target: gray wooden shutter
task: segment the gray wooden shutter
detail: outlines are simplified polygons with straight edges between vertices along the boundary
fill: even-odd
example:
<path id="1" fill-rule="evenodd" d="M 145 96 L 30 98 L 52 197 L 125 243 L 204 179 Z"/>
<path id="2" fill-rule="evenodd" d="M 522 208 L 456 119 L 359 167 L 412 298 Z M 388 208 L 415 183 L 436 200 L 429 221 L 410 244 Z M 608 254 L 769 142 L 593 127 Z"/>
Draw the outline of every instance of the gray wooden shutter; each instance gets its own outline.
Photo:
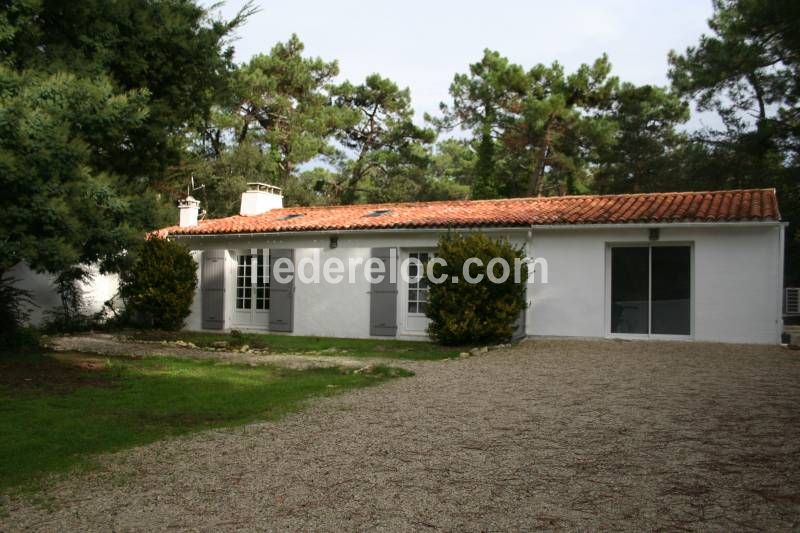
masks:
<path id="1" fill-rule="evenodd" d="M 294 250 L 288 249 L 270 249 L 269 253 L 270 271 L 270 298 L 269 327 L 270 331 L 292 332 L 293 328 L 294 292 L 294 281 L 296 273 L 292 276 L 292 280 L 287 283 L 280 283 L 274 274 L 274 265 L 277 260 L 281 258 L 289 258 L 294 264 Z"/>
<path id="2" fill-rule="evenodd" d="M 224 329 L 225 255 L 225 250 L 207 250 L 202 253 L 201 283 L 202 287 L 202 329 Z"/>
<path id="3" fill-rule="evenodd" d="M 377 336 L 397 336 L 397 302 L 398 292 L 396 275 L 394 282 L 390 278 L 389 273 L 392 254 L 392 248 L 372 248 L 372 257 L 380 259 L 384 265 L 384 275 L 381 283 L 372 283 L 370 293 L 370 335 Z M 396 268 L 397 264 L 392 266 Z"/>

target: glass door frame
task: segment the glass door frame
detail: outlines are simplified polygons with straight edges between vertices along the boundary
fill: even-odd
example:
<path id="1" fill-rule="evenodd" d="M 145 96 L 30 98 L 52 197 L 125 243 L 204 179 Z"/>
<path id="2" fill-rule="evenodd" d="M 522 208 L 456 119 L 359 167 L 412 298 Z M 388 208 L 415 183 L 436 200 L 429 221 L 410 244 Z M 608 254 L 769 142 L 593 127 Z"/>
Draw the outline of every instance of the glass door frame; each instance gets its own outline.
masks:
<path id="1" fill-rule="evenodd" d="M 405 276 L 400 271 L 401 266 L 408 261 L 411 253 L 428 253 L 429 259 L 435 256 L 436 247 L 426 246 L 416 246 L 414 247 L 406 247 L 398 249 L 398 290 L 399 296 L 398 300 L 399 308 L 398 321 L 400 326 L 399 333 L 403 335 L 416 336 L 428 336 L 427 327 L 430 321 L 424 313 L 417 312 L 413 313 L 408 311 L 408 295 L 410 288 Z"/>
<path id="2" fill-rule="evenodd" d="M 695 333 L 695 259 L 694 242 L 688 241 L 636 241 L 628 242 L 606 242 L 605 259 L 605 268 L 604 329 L 607 338 L 638 340 L 644 339 L 665 340 L 693 340 Z M 689 309 L 690 314 L 689 321 L 689 335 L 663 334 L 657 334 L 649 333 L 652 329 L 652 253 L 648 253 L 648 333 L 615 333 L 611 331 L 612 279 L 612 249 L 625 247 L 642 247 L 646 248 L 665 247 L 689 247 L 690 298 Z"/>
<path id="3" fill-rule="evenodd" d="M 266 253 L 262 262 L 262 270 L 265 261 L 268 269 L 269 254 L 268 249 L 258 248 L 259 249 L 240 249 L 232 250 L 231 254 L 235 261 L 235 268 L 232 283 L 232 299 L 231 306 L 232 310 L 230 324 L 233 328 L 246 330 L 267 331 L 269 327 L 269 309 L 257 309 L 257 285 L 250 285 L 250 307 L 246 309 L 237 309 L 237 302 L 239 261 L 241 256 L 250 256 L 251 280 L 258 277 L 258 256 Z M 267 301 L 269 301 L 269 295 L 267 291 Z"/>

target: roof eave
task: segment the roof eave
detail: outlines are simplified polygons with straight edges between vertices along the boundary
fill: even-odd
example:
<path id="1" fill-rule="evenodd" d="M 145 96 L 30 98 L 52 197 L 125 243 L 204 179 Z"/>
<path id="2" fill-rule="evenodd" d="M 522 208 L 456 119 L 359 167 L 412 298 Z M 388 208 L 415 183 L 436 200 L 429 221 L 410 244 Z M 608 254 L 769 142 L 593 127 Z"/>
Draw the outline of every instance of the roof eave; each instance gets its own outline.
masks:
<path id="1" fill-rule="evenodd" d="M 779 220 L 745 220 L 741 221 L 670 221 L 618 223 L 594 223 L 526 224 L 497 226 L 482 225 L 478 224 L 466 226 L 434 226 L 367 228 L 295 230 L 204 233 L 170 233 L 167 237 L 182 238 L 209 237 L 234 237 L 239 238 L 247 236 L 285 236 L 345 234 L 405 233 L 414 232 L 423 233 L 440 232 L 448 230 L 463 231 L 473 231 L 477 230 L 493 232 L 525 231 L 529 229 L 557 229 L 561 230 L 578 229 L 615 229 L 670 228 L 749 227 L 787 226 L 787 223 Z"/>

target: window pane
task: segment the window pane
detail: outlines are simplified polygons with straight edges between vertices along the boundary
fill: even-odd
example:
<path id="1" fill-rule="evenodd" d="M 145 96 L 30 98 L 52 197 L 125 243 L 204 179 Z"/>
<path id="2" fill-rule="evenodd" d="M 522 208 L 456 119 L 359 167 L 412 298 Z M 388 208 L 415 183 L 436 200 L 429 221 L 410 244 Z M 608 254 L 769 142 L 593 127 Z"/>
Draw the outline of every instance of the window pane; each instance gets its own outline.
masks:
<path id="1" fill-rule="evenodd" d="M 413 313 L 417 312 L 417 303 L 415 302 L 409 302 L 408 305 L 408 312 Z"/>
<path id="2" fill-rule="evenodd" d="M 690 307 L 691 287 L 690 248 L 686 246 L 657 246 L 652 248 L 652 334 L 690 335 Z"/>
<path id="3" fill-rule="evenodd" d="M 611 276 L 611 332 L 616 333 L 648 333 L 649 261 L 649 247 L 616 247 L 611 250 L 612 255 Z"/>
<path id="4" fill-rule="evenodd" d="M 414 290 L 410 290 L 409 293 L 408 300 L 411 301 L 417 301 L 418 299 L 418 291 Z"/>
<path id="5" fill-rule="evenodd" d="M 419 312 L 422 313 L 426 313 L 427 307 L 427 302 L 421 302 L 419 305 Z"/>

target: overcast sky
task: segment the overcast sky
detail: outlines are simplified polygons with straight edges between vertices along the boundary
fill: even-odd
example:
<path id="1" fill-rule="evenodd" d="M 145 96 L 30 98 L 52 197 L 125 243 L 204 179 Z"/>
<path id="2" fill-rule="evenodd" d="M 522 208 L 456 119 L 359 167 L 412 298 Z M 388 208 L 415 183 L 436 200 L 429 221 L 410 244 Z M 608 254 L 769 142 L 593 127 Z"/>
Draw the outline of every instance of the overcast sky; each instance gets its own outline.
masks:
<path id="1" fill-rule="evenodd" d="M 410 89 L 418 116 L 425 112 L 437 112 L 439 102 L 448 100 L 448 88 L 455 73 L 466 71 L 469 64 L 479 60 L 485 48 L 493 49 L 527 68 L 537 63 L 561 62 L 570 72 L 582 62 L 590 62 L 604 52 L 608 54 L 615 74 L 626 81 L 666 85 L 667 51 L 674 49 L 682 51 L 688 46 L 696 43 L 701 33 L 708 31 L 706 22 L 712 11 L 712 0 L 532 0 L 528 1 L 426 0 L 383 1 L 379 0 L 291 1 L 257 0 L 260 10 L 239 31 L 236 43 L 236 62 L 245 62 L 255 54 L 268 52 L 277 41 L 284 41 L 295 32 L 305 44 L 308 54 L 339 62 L 342 79 L 360 82 L 370 73 L 377 72 Z M 230 17 L 244 4 L 244 0 L 229 0 L 221 9 L 223 16 Z"/>

